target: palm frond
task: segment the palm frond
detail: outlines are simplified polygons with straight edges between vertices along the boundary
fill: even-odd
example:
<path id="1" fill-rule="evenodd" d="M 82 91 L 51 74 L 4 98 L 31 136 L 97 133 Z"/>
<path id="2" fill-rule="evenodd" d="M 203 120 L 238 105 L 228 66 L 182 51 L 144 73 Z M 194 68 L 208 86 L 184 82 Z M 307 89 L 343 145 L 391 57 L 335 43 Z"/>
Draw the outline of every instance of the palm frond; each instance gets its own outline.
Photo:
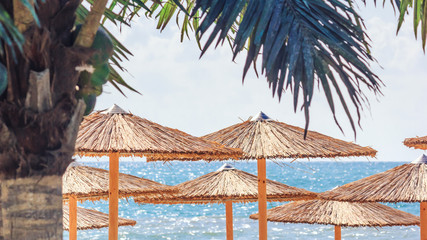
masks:
<path id="1" fill-rule="evenodd" d="M 108 82 L 109 82 L 121 93 L 125 96 L 126 96 L 122 90 L 121 90 L 119 85 L 120 85 L 129 89 L 130 90 L 135 92 L 141 94 L 141 93 L 129 85 L 114 68 L 113 66 L 112 68 L 110 63 L 110 70 L 111 70 L 110 74 L 108 78 Z"/>
<path id="2" fill-rule="evenodd" d="M 360 121 L 360 109 L 368 102 L 361 89 L 361 85 L 376 93 L 380 93 L 381 80 L 370 70 L 369 63 L 372 59 L 367 48 L 366 36 L 360 23 L 361 19 L 346 1 L 334 0 L 314 0 L 310 1 L 300 0 L 219 0 L 213 1 L 197 0 L 193 12 L 201 10 L 203 19 L 198 30 L 202 36 L 213 26 L 211 32 L 207 39 L 202 51 L 202 56 L 216 39 L 216 45 L 222 44 L 233 29 L 233 24 L 240 18 L 233 45 L 234 58 L 249 44 L 243 76 L 243 81 L 250 66 L 256 64 L 258 56 L 261 56 L 261 69 L 273 91 L 273 97 L 276 93 L 280 101 L 282 94 L 288 88 L 294 96 L 294 109 L 297 110 L 298 102 L 301 98 L 306 120 L 306 131 L 309 123 L 309 108 L 313 98 L 315 83 L 321 84 L 335 121 L 335 106 L 332 92 L 335 91 L 355 133 L 355 124 L 346 99 L 352 103 Z M 342 93 L 345 88 L 347 97 Z"/>
<path id="3" fill-rule="evenodd" d="M 16 58 L 15 50 L 13 46 L 17 46 L 18 50 L 22 52 L 22 47 L 25 42 L 25 38 L 16 26 L 11 16 L 5 8 L 5 7 L 0 1 L 0 42 L 4 42 L 6 46 L 10 49 L 14 59 Z M 32 16 L 36 25 L 40 26 L 40 21 L 36 13 L 36 8 L 39 0 L 36 0 L 31 3 L 27 0 L 20 0 L 21 4 L 27 9 Z M 0 56 L 3 56 L 4 52 L 4 48 L 0 46 Z"/>
<path id="4" fill-rule="evenodd" d="M 122 43 L 103 26 L 102 26 L 109 35 L 114 45 L 114 51 L 113 55 L 109 61 L 110 69 L 114 70 L 113 65 L 119 69 L 124 72 L 126 70 L 122 64 L 123 60 L 129 60 L 129 57 L 133 55 Z M 124 24 L 129 25 L 129 22 L 125 19 L 129 19 L 129 16 L 123 16 L 122 13 L 118 14 L 113 12 L 114 7 L 118 5 L 113 2 L 109 5 L 108 11 L 106 7 L 106 13 L 104 17 L 116 25 L 119 24 Z M 115 70 L 110 73 L 108 81 L 123 94 L 123 91 L 119 89 L 118 84 L 127 88 L 135 92 L 140 93 L 128 85 L 117 71 Z M 78 8 L 76 12 L 76 24 L 82 24 L 89 12 L 89 11 L 82 3 Z M 128 8 L 131 6 L 126 6 L 125 5 L 120 12 L 126 11 L 123 8 Z M 91 3 L 94 1 L 90 0 L 87 2 Z"/>
<path id="5" fill-rule="evenodd" d="M 146 16 L 154 18 L 157 22 L 157 29 L 160 29 L 162 32 L 175 15 L 176 23 L 181 30 L 181 41 L 183 41 L 185 36 L 190 39 L 189 29 L 192 31 L 198 28 L 199 24 L 199 18 L 200 17 L 196 16 L 192 18 L 188 15 L 193 9 L 195 5 L 195 0 L 167 0 L 163 3 L 155 2 L 150 6 L 150 13 L 147 13 Z M 199 35 L 194 35 L 198 45 L 200 46 Z"/>
<path id="6" fill-rule="evenodd" d="M 421 22 L 421 26 L 420 29 L 422 41 L 422 47 L 425 52 L 426 41 L 427 39 L 427 4 L 425 0 L 396 0 L 396 3 L 395 3 L 399 10 L 399 17 L 397 29 L 397 33 L 399 32 L 402 25 L 405 19 L 405 16 L 408 15 L 410 11 L 409 8 L 413 8 L 413 28 L 416 39 L 417 38 L 419 26 Z M 392 3 L 393 7 L 394 7 L 393 1 Z"/>
<path id="7" fill-rule="evenodd" d="M 103 25 L 108 21 L 119 27 L 122 25 L 129 27 L 133 18 L 140 15 L 142 10 L 148 18 L 157 13 L 155 18 L 158 19 L 158 23 L 157 28 L 163 30 L 170 21 L 175 13 L 177 18 L 181 12 L 185 14 L 182 25 L 182 35 L 186 34 L 188 37 L 188 27 L 198 26 L 197 20 L 189 21 L 188 12 L 192 10 L 192 4 L 193 0 L 186 0 L 189 7 L 185 9 L 178 0 L 169 0 L 164 3 L 159 0 L 152 0 L 151 6 L 147 5 L 148 0 L 114 0 L 109 2 L 109 5 L 105 8 L 105 12 L 102 21 Z M 120 87 L 121 86 L 125 87 L 135 92 L 139 93 L 127 83 L 115 69 L 116 68 L 123 72 L 126 70 L 122 64 L 123 60 L 128 60 L 132 53 L 103 26 L 104 30 L 108 33 L 114 45 L 114 52 L 109 63 L 111 71 L 108 81 L 120 92 L 124 94 Z M 79 24 L 83 23 L 89 11 L 82 3 L 76 13 L 77 16 L 76 23 Z M 85 0 L 89 5 L 93 4 L 94 0 Z"/>
<path id="8" fill-rule="evenodd" d="M 22 51 L 22 47 L 25 41 L 24 37 L 15 25 L 13 20 L 8 12 L 7 12 L 2 3 L 0 3 L 0 42 L 5 44 L 10 50 L 11 48 L 11 52 L 15 59 L 15 54 L 14 47 L 12 46 L 16 46 L 19 50 L 20 51 Z M 4 49 L 1 45 L 0 50 L 0 56 L 4 56 Z"/>
<path id="9" fill-rule="evenodd" d="M 177 10 L 177 6 L 175 4 L 172 0 L 169 0 L 164 4 L 162 9 L 160 11 L 156 17 L 158 20 L 157 29 L 164 30 L 164 29 L 169 22 L 173 16 L 176 10 Z"/>

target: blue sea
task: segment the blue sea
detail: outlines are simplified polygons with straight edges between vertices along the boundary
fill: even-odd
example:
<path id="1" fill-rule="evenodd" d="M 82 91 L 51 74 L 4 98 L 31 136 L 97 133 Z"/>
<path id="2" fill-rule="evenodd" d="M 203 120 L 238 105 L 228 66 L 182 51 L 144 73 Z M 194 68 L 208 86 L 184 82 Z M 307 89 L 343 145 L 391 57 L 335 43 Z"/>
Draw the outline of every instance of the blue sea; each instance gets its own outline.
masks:
<path id="1" fill-rule="evenodd" d="M 225 239 L 225 206 L 221 204 L 195 205 L 153 205 L 149 204 L 139 205 L 130 200 L 120 200 L 119 217 L 136 220 L 137 224 L 133 227 L 119 227 L 119 239 L 133 239 L 156 240 L 164 239 L 177 240 Z M 405 163 L 401 162 L 376 162 L 362 161 L 350 162 L 343 160 L 319 161 L 267 161 L 267 178 L 298 187 L 317 192 L 325 191 L 346 183 L 384 171 Z M 216 170 L 222 166 L 225 162 L 167 162 L 149 163 L 142 161 L 120 161 L 120 172 L 130 174 L 160 182 L 164 184 L 173 185 L 190 180 Z M 334 239 L 334 227 L 329 225 L 292 224 L 286 223 L 272 223 L 268 222 L 268 239 L 304 239 Z M 355 239 L 419 239 L 419 226 L 401 227 L 393 227 L 375 228 L 367 227 L 342 229 L 342 238 L 346 240 Z M 236 204 L 236 202 L 233 206 L 234 232 L 234 239 L 253 240 L 258 239 L 258 222 L 250 219 L 249 215 L 257 212 L 257 203 Z M 108 227 L 97 230 L 78 231 L 78 240 L 108 239 Z M 235 161 L 229 162 L 237 168 L 256 175 L 256 161 Z M 103 201 L 92 202 L 88 201 L 78 206 L 108 213 L 108 201 Z M 419 216 L 419 203 L 399 203 L 388 205 Z M 80 162 L 88 166 L 108 169 L 108 162 L 104 161 Z M 284 203 L 268 203 L 268 209 Z M 64 232 L 64 239 L 68 239 L 68 232 Z"/>

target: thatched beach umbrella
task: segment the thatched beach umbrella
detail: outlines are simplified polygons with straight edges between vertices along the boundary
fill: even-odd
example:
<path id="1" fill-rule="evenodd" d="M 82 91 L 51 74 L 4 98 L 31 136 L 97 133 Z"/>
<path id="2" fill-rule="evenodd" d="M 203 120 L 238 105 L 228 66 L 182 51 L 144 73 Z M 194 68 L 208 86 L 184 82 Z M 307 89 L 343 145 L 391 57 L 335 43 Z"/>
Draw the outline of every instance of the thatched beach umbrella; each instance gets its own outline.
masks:
<path id="1" fill-rule="evenodd" d="M 204 140 L 190 135 L 181 131 L 160 125 L 143 118 L 134 115 L 125 111 L 116 105 L 105 111 L 96 112 L 84 118 L 80 126 L 76 144 L 76 154 L 83 156 L 110 156 L 112 152 L 120 156 L 133 156 L 146 157 L 147 161 L 164 160 L 219 160 L 233 158 L 238 158 L 242 155 L 241 150 L 228 148 L 217 143 Z"/>
<path id="2" fill-rule="evenodd" d="M 261 112 L 255 117 L 249 121 L 237 124 L 202 137 L 207 140 L 215 141 L 228 147 L 243 149 L 243 159 L 257 159 L 258 167 L 258 184 L 259 198 L 258 202 L 260 215 L 259 224 L 259 233 L 260 239 L 267 240 L 266 190 L 266 158 L 326 158 L 356 156 L 375 156 L 376 150 L 369 147 L 362 147 L 352 143 L 340 140 L 309 130 L 306 139 L 304 139 L 304 129 L 273 120 Z"/>
<path id="3" fill-rule="evenodd" d="M 108 199 L 109 195 L 109 173 L 107 170 L 91 167 L 78 165 L 74 163 L 69 166 L 63 176 L 63 199 L 69 203 L 70 235 L 70 239 L 76 239 L 78 222 L 81 217 L 78 212 L 77 201 L 83 201 L 88 200 L 95 201 L 101 199 Z M 120 198 L 124 198 L 141 195 L 156 194 L 163 196 L 177 191 L 175 187 L 168 186 L 154 181 L 126 174 L 119 173 L 119 185 L 118 192 Z"/>
<path id="4" fill-rule="evenodd" d="M 67 200 L 72 197 L 74 197 L 81 201 L 89 200 L 94 201 L 102 199 L 106 201 L 109 197 L 109 171 L 98 168 L 86 166 L 69 166 L 63 176 L 63 198 Z M 126 198 L 149 194 L 166 194 L 176 192 L 177 188 L 159 183 L 148 179 L 142 178 L 127 174 L 119 173 L 119 188 L 118 190 L 120 198 Z"/>
<path id="5" fill-rule="evenodd" d="M 98 211 L 78 207 L 77 212 L 79 216 L 76 226 L 77 230 L 99 229 L 100 228 L 108 227 L 109 223 L 108 218 L 108 214 L 103 213 Z M 69 209 L 67 205 L 64 205 L 63 210 L 63 229 L 69 232 L 71 222 L 69 220 Z M 119 226 L 134 226 L 136 223 L 136 221 L 128 219 L 123 218 L 119 218 L 118 221 Z"/>
<path id="6" fill-rule="evenodd" d="M 258 200 L 258 192 L 257 185 L 258 181 L 257 176 L 237 169 L 228 164 L 224 164 L 221 168 L 214 172 L 212 172 L 192 180 L 176 185 L 179 190 L 178 192 L 162 197 L 153 195 L 136 197 L 134 202 L 141 203 L 170 204 L 193 204 L 224 203 L 226 207 L 226 224 L 227 240 L 233 240 L 233 229 L 232 202 L 254 202 Z M 267 192 L 267 201 L 288 201 L 306 199 L 311 199 L 315 198 L 317 194 L 300 188 L 293 187 L 271 180 L 266 180 Z"/>
<path id="7" fill-rule="evenodd" d="M 320 198 L 325 199 L 342 201 L 363 202 L 420 202 L 420 232 L 422 240 L 427 240 L 427 156 L 423 155 L 411 163 L 402 165 L 380 173 L 358 180 L 319 194 Z"/>
<path id="8" fill-rule="evenodd" d="M 136 116 L 125 111 L 116 105 L 113 105 L 110 109 L 100 112 L 96 112 L 84 118 L 83 122 L 81 123 L 76 143 L 76 154 L 83 156 L 110 156 L 109 167 L 110 172 L 109 179 L 109 213 L 110 217 L 109 240 L 116 240 L 118 236 L 118 182 L 119 156 L 144 156 L 149 160 L 197 160 L 201 159 L 210 160 L 214 160 L 236 158 L 241 155 L 241 151 L 224 147 L 222 145 L 197 138 L 178 130 L 162 126 L 145 119 Z"/>
<path id="9" fill-rule="evenodd" d="M 427 150 L 427 136 L 423 136 L 425 137 L 406 138 L 404 141 L 404 145 L 409 146 L 407 147 L 412 147 L 416 149 L 418 149 Z"/>
<path id="10" fill-rule="evenodd" d="M 267 210 L 268 221 L 277 222 L 300 223 L 316 224 L 335 225 L 335 240 L 341 240 L 341 227 L 356 227 L 365 226 L 374 227 L 419 225 L 419 218 L 411 214 L 377 203 L 356 203 L 322 200 L 314 200 L 293 202 Z M 254 220 L 259 218 L 259 214 L 254 214 L 249 217 Z"/>

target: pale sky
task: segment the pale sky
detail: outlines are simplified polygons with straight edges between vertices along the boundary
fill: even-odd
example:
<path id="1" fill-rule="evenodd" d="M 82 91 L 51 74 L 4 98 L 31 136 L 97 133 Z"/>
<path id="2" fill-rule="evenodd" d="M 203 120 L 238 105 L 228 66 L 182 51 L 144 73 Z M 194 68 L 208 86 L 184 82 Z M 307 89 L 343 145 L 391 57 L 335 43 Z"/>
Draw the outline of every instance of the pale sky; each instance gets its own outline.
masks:
<path id="1" fill-rule="evenodd" d="M 201 136 L 241 122 L 239 118 L 246 119 L 260 111 L 264 112 L 272 118 L 295 126 L 304 127 L 304 113 L 300 111 L 294 113 L 291 95 L 287 92 L 279 104 L 277 97 L 273 99 L 265 77 L 256 78 L 252 69 L 242 86 L 241 78 L 246 52 L 242 53 L 235 63 L 231 61 L 231 51 L 228 44 L 216 49 L 212 48 L 199 60 L 200 51 L 194 39 L 180 43 L 180 32 L 173 19 L 167 28 L 161 33 L 155 29 L 155 21 L 143 17 L 132 23 L 132 28 L 123 28 L 121 33 L 115 30 L 117 37 L 135 54 L 129 61 L 124 63 L 130 74 L 123 74 L 127 82 L 142 93 L 142 96 L 126 90 L 127 99 L 111 86 L 105 86 L 103 94 L 98 98 L 96 109 L 105 109 L 115 103 L 136 115 L 166 126 L 179 129 L 195 136 Z M 376 96 L 366 91 L 372 108 L 363 110 L 361 124 L 363 129 L 358 129 L 356 143 L 363 146 L 370 146 L 379 151 L 376 159 L 384 161 L 412 161 L 426 151 L 409 149 L 402 144 L 405 137 L 427 136 L 427 65 L 427 59 L 421 48 L 421 40 L 416 41 L 413 33 L 412 18 L 408 17 L 398 37 L 396 37 L 396 17 L 390 7 L 383 9 L 380 2 L 378 8 L 360 6 L 371 42 L 373 55 L 379 63 L 372 63 L 372 69 L 382 80 L 386 86 L 382 88 L 383 96 Z M 323 93 L 316 91 L 311 109 L 310 129 L 333 137 L 354 142 L 353 132 L 341 112 L 338 116 L 346 134 L 342 134 L 334 122 Z"/>

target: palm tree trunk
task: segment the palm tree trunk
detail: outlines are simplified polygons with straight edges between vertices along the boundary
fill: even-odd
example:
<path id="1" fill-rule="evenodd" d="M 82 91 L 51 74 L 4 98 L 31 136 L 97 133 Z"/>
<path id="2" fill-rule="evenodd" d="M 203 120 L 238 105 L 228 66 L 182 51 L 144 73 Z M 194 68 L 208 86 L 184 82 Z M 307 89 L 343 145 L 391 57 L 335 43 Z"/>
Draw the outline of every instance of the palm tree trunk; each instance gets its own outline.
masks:
<path id="1" fill-rule="evenodd" d="M 35 177 L 21 178 L 2 181 L 1 186 L 2 195 L 1 198 L 2 205 L 3 235 L 4 239 L 26 239 L 30 240 L 47 239 L 62 239 L 62 176 L 53 176 L 41 177 L 37 176 Z"/>
<path id="2" fill-rule="evenodd" d="M 50 239 L 62 239 L 62 176 L 72 159 L 78 130 L 85 108 L 83 100 L 75 99 L 80 73 L 77 68 L 87 63 L 93 52 L 90 48 L 106 5 L 107 0 L 96 1 L 83 27 L 81 39 L 76 43 L 72 31 L 75 21 L 75 13 L 82 0 L 55 0 L 43 1 L 29 0 L 29 5 L 37 3 L 36 11 L 38 18 L 34 18 L 20 0 L 1 0 L 2 6 L 9 15 L 14 17 L 14 23 L 22 33 L 26 41 L 21 51 L 15 50 L 5 45 L 0 47 L 4 54 L 0 54 L 0 64 L 7 67 L 7 90 L 0 94 L 0 189 L 1 193 L 0 230 L 0 240 L 23 239 L 27 240 Z"/>
<path id="3" fill-rule="evenodd" d="M 85 106 L 80 100 L 75 108 L 62 108 L 60 102 L 51 110 L 44 113 L 18 115 L 18 122 L 24 121 L 24 117 L 41 118 L 40 122 L 33 119 L 32 124 L 22 126 L 1 124 L 2 120 L 0 117 L 0 134 L 6 133 L 8 141 L 0 141 L 0 147 L 1 191 L 1 200 L 2 238 L 6 240 L 19 239 L 33 240 L 46 239 L 62 239 L 62 175 L 72 158 L 75 140 Z M 49 143 L 41 149 L 36 148 L 45 144 L 46 138 L 56 139 L 54 141 L 60 148 L 51 147 Z M 1 105 L 0 110 L 7 111 L 7 106 Z M 24 138 L 17 133 L 21 133 L 28 136 Z M 62 131 L 61 135 L 56 135 L 56 131 Z M 22 112 L 33 112 L 22 109 Z M 35 104 L 43 108 L 43 104 Z M 11 114 L 7 117 L 3 116 L 7 121 Z M 35 152 L 29 152 L 34 149 L 38 150 Z M 5 148 L 10 149 L 5 152 Z M 62 122 L 67 124 L 58 124 Z"/>
<path id="4" fill-rule="evenodd" d="M 78 128 L 85 108 L 84 102 L 75 98 L 76 86 L 79 80 L 79 73 L 75 68 L 86 63 L 92 53 L 90 49 L 74 46 L 71 31 L 75 21 L 75 12 L 81 0 L 51 0 L 47 1 L 38 1 L 37 9 L 40 25 L 36 26 L 29 20 L 20 23 L 26 42 L 21 53 L 5 47 L 5 54 L 0 56 L 0 63 L 7 67 L 8 83 L 7 89 L 0 97 L 0 188 L 1 192 L 0 231 L 0 239 L 8 240 L 17 239 L 35 240 L 42 239 L 62 239 L 62 175 L 72 160 Z M 2 0 L 3 7 L 12 16 L 20 16 L 19 9 L 13 5 L 20 1 Z"/>

